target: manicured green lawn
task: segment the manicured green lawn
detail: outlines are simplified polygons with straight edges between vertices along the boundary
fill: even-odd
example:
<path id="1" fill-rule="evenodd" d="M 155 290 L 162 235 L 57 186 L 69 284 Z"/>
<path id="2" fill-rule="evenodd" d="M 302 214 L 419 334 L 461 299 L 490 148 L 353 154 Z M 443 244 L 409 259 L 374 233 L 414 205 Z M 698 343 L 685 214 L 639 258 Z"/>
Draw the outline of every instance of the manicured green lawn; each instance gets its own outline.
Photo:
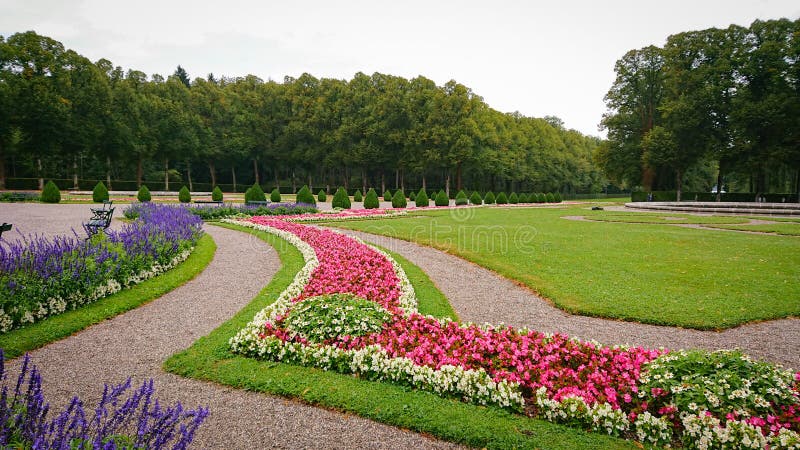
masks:
<path id="1" fill-rule="evenodd" d="M 188 349 L 175 355 L 165 362 L 164 367 L 167 371 L 188 377 L 212 381 L 242 389 L 290 397 L 315 405 L 352 413 L 384 423 L 432 435 L 442 439 L 477 447 L 492 448 L 609 449 L 636 448 L 634 443 L 598 434 L 594 434 L 518 415 L 494 407 L 482 407 L 395 385 L 363 380 L 350 376 L 318 369 L 241 357 L 230 353 L 228 340 L 261 309 L 276 299 L 304 263 L 298 250 L 273 235 L 256 231 L 255 235 L 272 245 L 280 256 L 282 267 L 271 281 L 251 303 L 209 335 L 198 340 Z M 442 296 L 422 271 L 399 259 L 415 288 L 420 304 L 419 310 L 434 314 L 450 314 L 441 303 Z M 223 225 L 248 232 L 252 230 Z"/>
<path id="2" fill-rule="evenodd" d="M 204 235 L 198 242 L 197 246 L 187 260 L 165 273 L 83 307 L 50 317 L 25 327 L 0 335 L 0 347 L 4 350 L 6 358 L 13 358 L 57 340 L 67 337 L 92 325 L 111 318 L 158 298 L 191 280 L 206 268 L 211 261 L 216 250 L 216 246 L 210 235 Z"/>
<path id="3" fill-rule="evenodd" d="M 593 212 L 584 207 L 558 208 L 492 208 L 461 210 L 443 210 L 418 213 L 399 218 L 353 222 L 338 222 L 331 225 L 405 239 L 445 250 L 528 286 L 567 311 L 580 314 L 700 329 L 722 329 L 753 321 L 800 315 L 800 240 L 794 237 L 749 234 L 651 224 L 617 223 L 566 220 L 561 216 L 590 216 Z"/>
<path id="4" fill-rule="evenodd" d="M 747 223 L 750 219 L 732 216 L 702 216 L 676 213 L 672 214 L 667 212 L 659 213 L 614 212 L 598 211 L 586 211 L 582 216 L 590 220 L 610 222 L 635 223 L 688 224 L 734 224 Z"/>
<path id="5" fill-rule="evenodd" d="M 785 222 L 778 224 L 748 225 L 713 225 L 714 228 L 731 229 L 745 231 L 752 231 L 768 233 L 775 233 L 790 236 L 800 236 L 800 223 L 793 223 Z"/>

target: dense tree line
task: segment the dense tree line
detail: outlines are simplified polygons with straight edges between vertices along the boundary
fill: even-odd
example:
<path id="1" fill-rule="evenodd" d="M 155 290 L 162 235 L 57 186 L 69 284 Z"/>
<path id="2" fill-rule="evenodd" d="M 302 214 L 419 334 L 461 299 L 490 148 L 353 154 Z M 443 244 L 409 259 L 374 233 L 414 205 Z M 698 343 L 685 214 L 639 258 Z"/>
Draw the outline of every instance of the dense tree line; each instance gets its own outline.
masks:
<path id="1" fill-rule="evenodd" d="M 359 72 L 350 80 L 319 78 L 306 74 L 278 82 L 251 76 L 232 78 L 209 76 L 192 80 L 181 66 L 169 78 L 116 67 L 104 58 L 95 63 L 49 38 L 25 31 L 0 40 L 0 189 L 9 177 L 51 178 L 102 179 L 113 189 L 127 179 L 172 191 L 180 184 L 235 185 L 257 184 L 295 189 L 299 183 L 319 188 L 342 185 L 353 188 L 407 188 L 482 189 L 532 191 L 599 192 L 607 183 L 591 157 L 600 140 L 565 128 L 557 117 L 533 118 L 496 112 L 468 88 L 452 80 L 441 87 L 423 76 L 410 79 L 377 73 L 370 76 Z"/>
<path id="2" fill-rule="evenodd" d="M 629 52 L 615 64 L 617 78 L 606 97 L 608 112 L 601 123 L 608 131 L 608 140 L 597 149 L 596 159 L 613 181 L 650 190 L 680 189 L 685 185 L 694 190 L 707 192 L 714 186 L 722 186 L 737 192 L 800 192 L 800 25 L 800 21 L 780 20 L 754 21 L 749 27 L 732 25 L 728 28 L 686 32 L 670 36 L 663 47 L 652 46 Z"/>

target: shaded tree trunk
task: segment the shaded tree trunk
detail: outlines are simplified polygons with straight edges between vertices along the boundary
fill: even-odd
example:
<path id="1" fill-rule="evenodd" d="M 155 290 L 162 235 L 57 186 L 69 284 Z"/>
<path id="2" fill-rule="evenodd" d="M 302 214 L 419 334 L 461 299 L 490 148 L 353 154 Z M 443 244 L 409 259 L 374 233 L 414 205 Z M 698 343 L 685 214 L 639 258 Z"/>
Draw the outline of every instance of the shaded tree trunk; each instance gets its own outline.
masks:
<path id="1" fill-rule="evenodd" d="M 367 174 L 366 170 L 362 169 L 362 193 L 365 197 L 367 190 Z"/>
<path id="2" fill-rule="evenodd" d="M 164 189 L 165 191 L 169 191 L 169 169 L 168 171 L 169 159 L 165 157 L 164 162 L 164 173 L 165 177 L 164 182 Z"/>
<path id="3" fill-rule="evenodd" d="M 209 161 L 208 164 L 210 175 L 212 187 L 212 189 L 217 186 L 216 175 L 215 166 L 213 162 Z"/>
<path id="4" fill-rule="evenodd" d="M 193 186 L 191 175 L 191 164 L 187 159 L 186 163 L 187 171 L 187 176 L 189 191 L 192 192 L 194 191 Z"/>
<path id="5" fill-rule="evenodd" d="M 400 175 L 400 169 L 398 168 L 396 168 L 395 173 L 395 190 L 397 190 L 398 189 L 400 185 L 399 181 Z"/>
<path id="6" fill-rule="evenodd" d="M 237 183 L 236 178 L 235 167 L 233 166 L 231 167 L 232 175 L 232 180 L 233 188 L 233 192 L 237 192 Z"/>
<path id="7" fill-rule="evenodd" d="M 381 173 L 381 191 L 380 195 L 382 196 L 385 191 L 386 193 L 385 174 L 382 170 Z"/>
<path id="8" fill-rule="evenodd" d="M 448 197 L 449 199 L 450 197 L 450 175 L 449 171 L 447 171 L 445 179 L 445 192 Z"/>
<path id="9" fill-rule="evenodd" d="M 404 172 L 402 169 L 400 172 L 400 188 L 405 194 L 404 179 Z"/>
<path id="10" fill-rule="evenodd" d="M 4 156 L 2 152 L 2 147 L 0 144 L 0 190 L 2 190 L 6 188 L 6 179 L 5 160 Z"/>
<path id="11" fill-rule="evenodd" d="M 37 156 L 37 174 L 39 190 L 43 190 L 44 186 L 44 182 L 42 172 L 42 164 L 41 157 Z"/>
<path id="12" fill-rule="evenodd" d="M 309 190 L 312 194 L 313 196 L 313 191 L 312 176 L 310 172 L 308 175 L 308 183 L 307 185 Z"/>
<path id="13" fill-rule="evenodd" d="M 676 173 L 676 199 L 679 203 L 681 201 L 682 179 L 682 175 L 683 175 L 681 170 L 677 170 Z"/>
<path id="14" fill-rule="evenodd" d="M 295 171 L 296 170 L 292 169 L 291 176 L 292 189 L 292 193 L 295 194 L 297 193 L 296 180 L 296 176 Z"/>
<path id="15" fill-rule="evenodd" d="M 720 164 L 718 172 L 716 187 L 717 191 L 716 196 L 716 202 L 721 202 L 722 181 L 723 177 L 723 171 L 722 164 Z"/>
<path id="16" fill-rule="evenodd" d="M 426 177 L 423 173 L 422 178 L 422 189 L 426 191 L 427 194 L 426 180 Z"/>
<path id="17" fill-rule="evenodd" d="M 456 189 L 457 191 L 461 191 L 463 187 L 462 182 L 462 164 L 463 163 L 459 162 L 456 167 Z"/>
<path id="18" fill-rule="evenodd" d="M 73 156 L 73 187 L 74 191 L 79 189 L 78 178 L 78 169 L 77 156 Z"/>
<path id="19" fill-rule="evenodd" d="M 279 176 L 279 172 L 276 166 L 273 169 L 275 181 L 275 187 L 278 189 L 280 189 Z"/>
<path id="20" fill-rule="evenodd" d="M 253 164 L 254 176 L 255 184 L 260 184 L 260 182 L 258 170 L 258 165 L 257 160 L 258 159 L 254 158 L 252 160 Z"/>
<path id="21" fill-rule="evenodd" d="M 106 182 L 108 190 L 110 191 L 112 190 L 111 175 L 111 160 L 110 156 L 107 155 L 106 160 Z"/>
<path id="22" fill-rule="evenodd" d="M 141 155 L 139 155 L 137 162 L 137 188 L 141 188 L 142 184 L 143 174 L 143 159 Z"/>

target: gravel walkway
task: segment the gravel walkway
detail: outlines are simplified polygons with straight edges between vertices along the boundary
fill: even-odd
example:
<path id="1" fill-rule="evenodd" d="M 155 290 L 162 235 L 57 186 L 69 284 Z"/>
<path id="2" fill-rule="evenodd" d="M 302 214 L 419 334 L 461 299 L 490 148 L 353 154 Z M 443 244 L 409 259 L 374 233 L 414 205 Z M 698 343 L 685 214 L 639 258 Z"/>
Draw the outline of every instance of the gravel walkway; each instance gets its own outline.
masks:
<path id="1" fill-rule="evenodd" d="M 155 301 L 112 319 L 93 326 L 73 336 L 32 352 L 33 361 L 42 372 L 46 397 L 59 410 L 75 395 L 79 395 L 90 406 L 99 398 L 104 383 L 121 383 L 130 376 L 135 386 L 150 378 L 155 379 L 156 393 L 162 403 L 180 402 L 190 408 L 202 405 L 210 407 L 211 415 L 197 433 L 194 448 L 246 449 L 257 448 L 458 448 L 451 444 L 354 416 L 309 406 L 285 399 L 184 378 L 163 372 L 160 367 L 165 359 L 210 332 L 248 303 L 271 278 L 280 265 L 277 255 L 271 247 L 245 233 L 207 225 L 206 230 L 216 241 L 218 249 L 209 267 L 195 279 Z M 0 211 L 0 221 L 12 211 L 12 222 L 63 233 L 81 222 L 87 205 L 14 205 L 2 204 Z M 11 363 L 11 380 L 15 380 L 19 359 Z M 40 220 L 58 216 L 59 223 L 44 223 Z M 246 265 L 248 277 L 241 276 Z"/>
<path id="2" fill-rule="evenodd" d="M 517 327 L 524 326 L 545 332 L 560 333 L 585 339 L 593 339 L 606 344 L 622 344 L 643 346 L 653 348 L 664 347 L 672 349 L 687 348 L 701 348 L 710 350 L 739 348 L 753 357 L 782 364 L 788 368 L 800 369 L 800 319 L 790 318 L 746 325 L 720 332 L 693 330 L 603 319 L 568 314 L 545 301 L 532 292 L 497 274 L 453 255 L 405 241 L 348 230 L 341 231 L 387 248 L 404 256 L 423 270 L 450 301 L 462 321 L 500 323 Z"/>

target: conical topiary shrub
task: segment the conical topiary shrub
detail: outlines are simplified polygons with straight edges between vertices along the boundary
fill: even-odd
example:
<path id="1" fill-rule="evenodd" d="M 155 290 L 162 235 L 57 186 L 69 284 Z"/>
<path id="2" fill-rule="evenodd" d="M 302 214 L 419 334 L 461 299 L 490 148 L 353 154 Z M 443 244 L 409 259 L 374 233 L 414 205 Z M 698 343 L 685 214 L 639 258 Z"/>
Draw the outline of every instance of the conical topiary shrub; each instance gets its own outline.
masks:
<path id="1" fill-rule="evenodd" d="M 42 203 L 59 203 L 61 199 L 60 190 L 52 180 L 46 183 L 42 191 L 40 199 Z"/>
<path id="2" fill-rule="evenodd" d="M 184 203 L 190 203 L 191 201 L 191 195 L 189 190 L 185 185 L 179 190 L 178 195 L 179 202 Z"/>
<path id="3" fill-rule="evenodd" d="M 558 192 L 557 192 L 553 194 L 555 204 L 556 203 L 561 203 L 562 201 L 562 197 L 560 193 Z"/>
<path id="4" fill-rule="evenodd" d="M 258 201 L 266 201 L 266 196 L 262 189 L 260 185 L 255 184 L 246 190 L 245 195 L 245 202 Z"/>
<path id="5" fill-rule="evenodd" d="M 343 187 L 339 187 L 334 195 L 332 202 L 332 208 L 351 209 L 351 203 L 346 191 Z"/>
<path id="6" fill-rule="evenodd" d="M 552 193 L 548 192 L 545 197 L 546 199 L 546 203 L 554 203 L 555 201 L 555 199 Z"/>
<path id="7" fill-rule="evenodd" d="M 282 199 L 281 194 L 279 188 L 275 187 L 271 192 L 270 195 L 270 201 L 274 203 L 280 203 Z"/>
<path id="8" fill-rule="evenodd" d="M 151 194 L 148 187 L 146 185 L 142 185 L 139 189 L 137 194 L 137 198 L 139 202 L 147 202 L 151 201 Z"/>
<path id="9" fill-rule="evenodd" d="M 406 208 L 407 206 L 407 201 L 405 196 L 402 190 L 397 190 L 395 194 L 392 199 L 392 207 L 395 208 Z"/>
<path id="10" fill-rule="evenodd" d="M 98 203 L 109 200 L 109 194 L 108 190 L 105 185 L 101 180 L 96 185 L 93 190 L 92 196 L 93 202 Z"/>
<path id="11" fill-rule="evenodd" d="M 444 190 L 440 190 L 437 194 L 435 198 L 434 202 L 436 206 L 449 206 L 449 199 L 447 195 Z"/>
<path id="12" fill-rule="evenodd" d="M 488 191 L 485 195 L 483 200 L 485 204 L 493 204 L 497 201 L 496 200 L 495 196 L 492 191 Z"/>
<path id="13" fill-rule="evenodd" d="M 317 198 L 319 202 L 323 203 L 327 201 L 327 196 L 324 190 L 321 189 L 318 194 Z"/>
<path id="14" fill-rule="evenodd" d="M 379 208 L 379 199 L 377 194 L 374 189 L 370 188 L 366 195 L 364 199 L 364 203 L 363 205 L 365 209 L 375 209 Z"/>
<path id="15" fill-rule="evenodd" d="M 496 199 L 496 203 L 499 204 L 508 204 L 508 198 L 505 193 L 506 192 L 501 192 L 497 195 Z"/>
<path id="16" fill-rule="evenodd" d="M 298 192 L 296 196 L 296 202 L 299 203 L 310 204 L 308 205 L 316 206 L 316 201 L 313 195 L 307 185 L 304 185 Z"/>
<path id="17" fill-rule="evenodd" d="M 483 202 L 482 198 L 479 192 L 474 190 L 469 199 L 470 204 L 477 205 L 481 205 Z"/>
<path id="18" fill-rule="evenodd" d="M 514 192 L 512 192 L 508 198 L 508 202 L 511 204 L 517 204 L 521 201 L 519 201 L 519 196 Z"/>
<path id="19" fill-rule="evenodd" d="M 219 186 L 215 186 L 212 192 L 211 197 L 213 201 L 222 201 L 223 199 L 223 194 Z"/>
<path id="20" fill-rule="evenodd" d="M 384 192 L 383 197 L 384 201 L 389 202 L 390 202 L 392 198 L 392 194 L 391 193 L 388 189 Z"/>
<path id="21" fill-rule="evenodd" d="M 355 202 L 359 202 L 363 201 L 362 194 L 360 190 L 356 190 L 353 196 L 353 201 Z"/>
<path id="22" fill-rule="evenodd" d="M 536 203 L 544 203 L 546 202 L 546 198 L 545 194 L 541 193 L 537 193 L 536 196 Z"/>
<path id="23" fill-rule="evenodd" d="M 415 203 L 416 207 L 428 207 L 429 205 L 429 199 L 427 195 L 426 190 L 423 188 L 416 194 L 415 199 Z"/>
<path id="24" fill-rule="evenodd" d="M 465 192 L 462 190 L 457 193 L 455 200 L 455 205 L 459 206 L 468 204 L 468 199 Z"/>

